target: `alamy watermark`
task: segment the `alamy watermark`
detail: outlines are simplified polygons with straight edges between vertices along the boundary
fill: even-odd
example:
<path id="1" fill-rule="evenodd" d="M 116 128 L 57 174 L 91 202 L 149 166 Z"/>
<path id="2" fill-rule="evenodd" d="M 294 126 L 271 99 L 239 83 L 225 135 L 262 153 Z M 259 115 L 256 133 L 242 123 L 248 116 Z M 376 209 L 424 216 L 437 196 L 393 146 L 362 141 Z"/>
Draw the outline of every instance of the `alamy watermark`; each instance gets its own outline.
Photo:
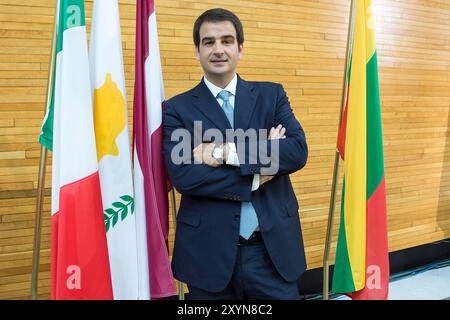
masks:
<path id="1" fill-rule="evenodd" d="M 80 290 L 81 288 L 81 268 L 77 265 L 69 265 L 66 270 L 66 274 L 68 275 L 66 282 L 67 289 L 72 290 Z"/>
<path id="2" fill-rule="evenodd" d="M 177 129 L 172 132 L 171 141 L 177 143 L 173 148 L 171 152 L 171 160 L 174 165 L 189 164 L 200 164 L 192 156 L 192 142 L 195 147 L 205 142 L 209 142 L 220 145 L 226 142 L 235 143 L 237 153 L 240 165 L 245 164 L 256 165 L 261 164 L 260 175 L 275 175 L 279 169 L 279 139 L 268 139 L 268 129 L 249 129 L 245 131 L 241 129 L 226 129 L 225 137 L 220 129 L 212 128 L 203 131 L 202 121 L 194 121 L 194 133 L 193 137 L 189 130 L 182 128 Z"/>

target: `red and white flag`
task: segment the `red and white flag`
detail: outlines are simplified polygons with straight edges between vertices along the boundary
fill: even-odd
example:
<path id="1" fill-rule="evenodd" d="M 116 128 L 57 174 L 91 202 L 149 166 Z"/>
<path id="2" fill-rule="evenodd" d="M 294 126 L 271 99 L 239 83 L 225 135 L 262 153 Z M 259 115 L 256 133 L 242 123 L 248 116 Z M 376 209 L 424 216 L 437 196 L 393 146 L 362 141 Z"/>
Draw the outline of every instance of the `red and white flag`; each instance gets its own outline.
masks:
<path id="1" fill-rule="evenodd" d="M 145 292 L 145 287 L 140 287 L 140 298 L 147 296 L 152 299 L 176 295 L 176 288 L 171 269 L 167 246 L 168 234 L 168 203 L 167 182 L 162 152 L 162 110 L 164 99 L 163 83 L 155 11 L 153 0 L 137 1 L 136 30 L 136 52 L 133 138 L 134 144 L 134 180 L 139 266 L 140 280 L 148 273 L 148 279 L 150 286 L 150 292 Z"/>

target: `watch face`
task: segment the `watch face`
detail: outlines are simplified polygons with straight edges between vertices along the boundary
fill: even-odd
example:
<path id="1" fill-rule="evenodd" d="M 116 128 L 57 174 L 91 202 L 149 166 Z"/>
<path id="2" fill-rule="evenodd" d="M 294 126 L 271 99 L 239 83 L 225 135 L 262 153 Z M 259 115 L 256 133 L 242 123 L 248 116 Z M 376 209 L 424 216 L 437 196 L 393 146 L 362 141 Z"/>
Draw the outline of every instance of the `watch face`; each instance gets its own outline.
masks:
<path id="1" fill-rule="evenodd" d="M 213 151 L 213 157 L 218 160 L 221 159 L 222 159 L 223 155 L 223 148 L 219 147 L 215 147 Z"/>

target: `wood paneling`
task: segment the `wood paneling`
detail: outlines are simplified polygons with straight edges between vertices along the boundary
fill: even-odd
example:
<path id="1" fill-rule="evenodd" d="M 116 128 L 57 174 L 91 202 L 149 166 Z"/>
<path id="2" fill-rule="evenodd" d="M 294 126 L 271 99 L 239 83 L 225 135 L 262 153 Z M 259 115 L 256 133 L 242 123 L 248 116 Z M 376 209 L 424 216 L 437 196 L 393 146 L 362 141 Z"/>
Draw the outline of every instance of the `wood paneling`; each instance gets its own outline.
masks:
<path id="1" fill-rule="evenodd" d="M 321 267 L 328 212 L 341 94 L 349 6 L 350 0 L 229 0 L 225 2 L 209 0 L 157 1 L 157 15 L 166 97 L 171 97 L 194 86 L 201 79 L 202 72 L 195 58 L 191 30 L 196 17 L 204 10 L 221 5 L 236 12 L 243 21 L 246 37 L 244 57 L 238 71 L 245 79 L 281 82 L 286 89 L 295 113 L 306 131 L 310 150 L 309 160 L 305 169 L 291 176 L 300 204 L 300 211 L 309 268 Z M 390 251 L 397 250 L 448 238 L 450 234 L 450 142 L 449 138 L 450 83 L 450 3 L 446 0 L 374 0 L 384 136 Z M 39 147 L 37 140 L 44 111 L 49 55 L 55 0 L 33 0 L 24 2 L 0 0 L 0 288 L 0 298 L 17 299 L 29 298 L 35 203 L 39 157 Z M 129 114 L 132 115 L 134 72 L 134 54 L 135 0 L 120 0 L 120 4 Z M 39 290 L 40 298 L 49 298 L 50 197 L 51 169 L 47 168 Z M 90 22 L 92 1 L 86 1 L 88 29 Z M 336 240 L 340 206 L 338 202 L 334 230 Z M 173 246 L 173 228 L 169 245 Z"/>

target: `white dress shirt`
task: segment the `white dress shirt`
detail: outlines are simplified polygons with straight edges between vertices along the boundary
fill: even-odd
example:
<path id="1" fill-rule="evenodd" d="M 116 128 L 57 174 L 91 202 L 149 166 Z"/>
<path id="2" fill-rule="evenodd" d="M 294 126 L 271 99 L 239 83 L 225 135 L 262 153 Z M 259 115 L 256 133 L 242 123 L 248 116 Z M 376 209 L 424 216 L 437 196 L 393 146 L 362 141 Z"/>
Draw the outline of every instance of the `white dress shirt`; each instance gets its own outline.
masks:
<path id="1" fill-rule="evenodd" d="M 206 85 L 216 99 L 220 106 L 222 107 L 223 103 L 224 103 L 222 99 L 218 97 L 219 93 L 224 90 L 229 91 L 230 95 L 229 101 L 234 110 L 235 99 L 237 84 L 237 74 L 235 74 L 233 78 L 229 84 L 225 88 L 221 88 L 215 85 L 208 80 L 205 75 L 204 80 Z M 229 151 L 228 156 L 226 160 L 226 164 L 239 167 L 240 165 L 235 144 L 228 142 Z M 256 191 L 259 187 L 260 179 L 260 174 L 255 174 L 253 180 L 252 187 L 252 191 Z"/>

